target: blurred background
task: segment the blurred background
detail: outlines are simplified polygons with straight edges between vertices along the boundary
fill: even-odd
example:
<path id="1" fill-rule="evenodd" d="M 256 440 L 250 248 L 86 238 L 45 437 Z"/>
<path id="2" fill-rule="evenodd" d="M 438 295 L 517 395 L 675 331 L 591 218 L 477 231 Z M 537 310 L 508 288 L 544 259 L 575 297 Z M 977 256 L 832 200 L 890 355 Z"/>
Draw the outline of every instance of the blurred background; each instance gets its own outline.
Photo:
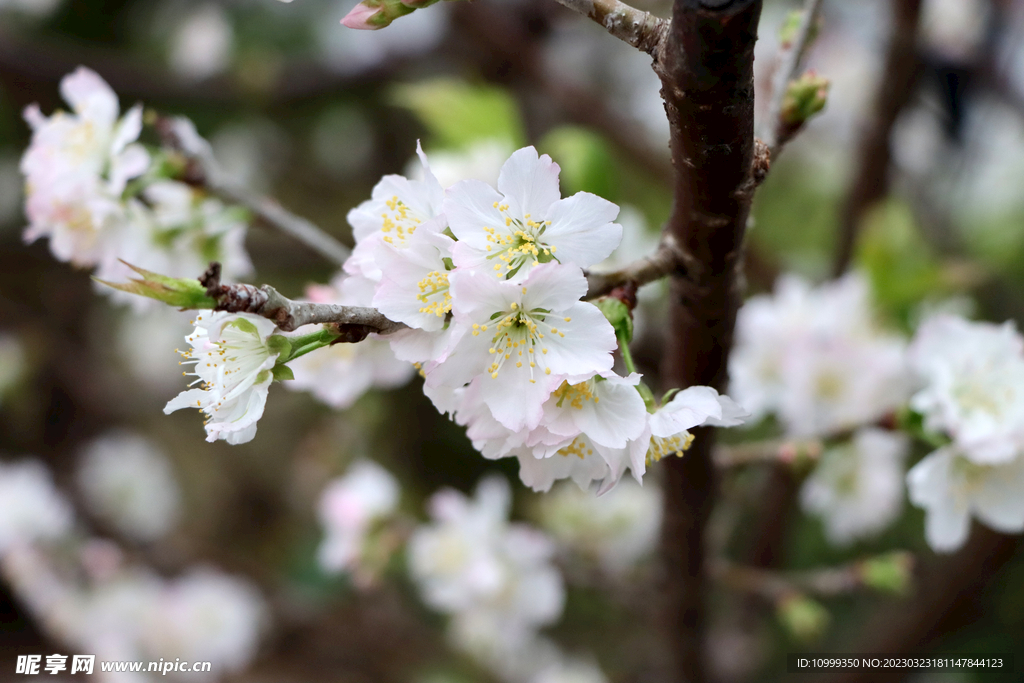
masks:
<path id="1" fill-rule="evenodd" d="M 474 656 L 445 630 L 446 617 L 424 605 L 405 575 L 403 554 L 384 552 L 367 576 L 326 571 L 317 558 L 325 533 L 317 502 L 329 483 L 362 458 L 378 462 L 398 480 L 404 525 L 427 519 L 426 500 L 444 486 L 470 493 L 487 472 L 512 482 L 513 517 L 545 531 L 558 547 L 553 560 L 568 585 L 563 616 L 544 633 L 580 665 L 543 681 L 658 681 L 667 659 L 658 637 L 655 542 L 658 513 L 657 471 L 642 490 L 625 481 L 621 516 L 600 522 L 572 490 L 536 495 L 518 484 L 516 462 L 483 460 L 464 435 L 425 400 L 417 378 L 402 386 L 358 392 L 344 411 L 303 392 L 274 387 L 256 440 L 240 446 L 206 443 L 196 414 L 162 415 L 163 405 L 185 387 L 174 351 L 191 330 L 188 315 L 162 309 L 137 310 L 100 294 L 87 273 L 52 258 L 45 239 L 25 245 L 20 157 L 31 137 L 21 111 L 34 102 L 47 114 L 62 106 L 58 83 L 80 64 L 95 70 L 113 87 L 124 111 L 133 105 L 191 118 L 228 174 L 352 244 L 346 216 L 386 173 L 415 174 L 414 150 L 420 139 L 443 185 L 468 176 L 492 182 L 509 152 L 530 143 L 560 164 L 563 195 L 586 189 L 623 206 L 623 263 L 652 250 L 671 205 L 668 129 L 650 59 L 549 0 L 489 0 L 437 4 L 378 31 L 354 31 L 339 25 L 352 1 L 0 0 L 0 462 L 39 459 L 62 497 L 73 509 L 77 542 L 8 570 L 0 584 L 0 680 L 14 680 L 17 654 L 85 654 L 54 606 L 71 570 L 93 583 L 133 567 L 120 595 L 80 619 L 112 634 L 139 628 L 126 614 L 155 590 L 161 607 L 143 646 L 123 646 L 138 634 L 111 635 L 103 646 L 127 659 L 214 659 L 214 680 L 463 683 L 515 678 Z M 864 131 L 878 123 L 877 101 L 894 15 L 889 0 L 825 1 L 822 29 L 807 64 L 832 82 L 827 107 L 787 149 L 756 196 L 746 275 L 749 293 L 769 292 L 783 271 L 821 282 L 831 276 L 845 222 L 860 226 L 853 263 L 870 281 L 880 317 L 890 329 L 909 333 L 924 315 L 941 308 L 1024 325 L 1024 4 L 1013 0 L 925 0 L 913 55 L 913 84 L 894 100 L 887 159 L 864 159 Z M 784 676 L 787 651 L 836 652 L 880 615 L 922 595 L 845 593 L 794 615 L 741 590 L 719 590 L 712 597 L 711 645 L 714 673 L 719 680 L 776 680 Z M 847 546 L 830 544 L 818 517 L 770 508 L 781 469 L 769 463 L 731 470 L 724 479 L 725 552 L 737 558 L 756 554 L 762 533 L 777 534 L 769 565 L 803 571 L 908 549 L 926 566 L 938 561 L 922 539 L 922 512 L 908 505 L 883 533 Z M 1024 553 L 1015 537 L 990 542 L 968 563 L 962 596 L 917 645 L 936 652 L 1016 653 L 1024 668 Z M 257 282 L 298 298 L 308 284 L 329 282 L 338 267 L 264 225 L 252 225 L 244 238 Z M 664 305 L 660 284 L 645 288 L 635 356 L 656 388 Z M 796 3 L 766 0 L 755 64 L 760 106 L 766 102 L 783 22 Z M 1019 680 L 1006 673 L 916 674 L 915 682 Z M 776 436 L 779 427 L 770 421 L 725 437 L 736 442 Z M 16 508 L 11 486 L 0 493 L 0 516 Z M 667 17 L 669 4 L 637 0 L 637 6 Z M 855 191 L 864 173 L 881 181 L 870 193 Z M 765 516 L 778 517 L 783 530 L 764 531 Z M 203 609 L 217 625 L 203 632 Z M 637 547 L 615 549 L 625 536 Z"/>

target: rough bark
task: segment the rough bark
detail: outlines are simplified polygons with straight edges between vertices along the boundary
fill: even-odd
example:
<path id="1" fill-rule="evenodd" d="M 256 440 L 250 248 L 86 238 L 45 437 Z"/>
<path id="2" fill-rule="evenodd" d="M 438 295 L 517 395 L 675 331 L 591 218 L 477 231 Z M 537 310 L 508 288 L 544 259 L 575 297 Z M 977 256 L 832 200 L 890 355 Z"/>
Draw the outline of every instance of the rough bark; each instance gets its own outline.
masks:
<path id="1" fill-rule="evenodd" d="M 671 127 L 671 150 L 675 170 L 673 211 L 666 230 L 680 248 L 683 267 L 673 275 L 669 342 L 663 361 L 663 378 L 668 385 L 683 387 L 699 384 L 724 388 L 735 319 L 741 297 L 739 277 L 742 244 L 753 192 L 754 120 L 753 54 L 761 0 L 676 0 L 668 35 L 656 55 L 655 68 L 663 83 L 662 93 Z M 705 633 L 705 529 L 715 497 L 716 480 L 713 462 L 714 429 L 699 429 L 691 449 L 683 457 L 664 462 L 664 512 L 661 548 L 664 577 L 663 612 L 673 668 L 668 681 L 704 681 L 708 677 L 703 645 Z"/>

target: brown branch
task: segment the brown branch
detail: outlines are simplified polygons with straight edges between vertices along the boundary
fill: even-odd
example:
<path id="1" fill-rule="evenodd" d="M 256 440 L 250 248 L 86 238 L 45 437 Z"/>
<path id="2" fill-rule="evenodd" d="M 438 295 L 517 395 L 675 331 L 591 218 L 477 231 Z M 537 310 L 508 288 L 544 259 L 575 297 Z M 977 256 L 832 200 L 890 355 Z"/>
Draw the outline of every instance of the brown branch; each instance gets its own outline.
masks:
<path id="1" fill-rule="evenodd" d="M 892 0 L 893 18 L 889 43 L 868 120 L 862 132 L 858 149 L 853 180 L 841 211 L 839 234 L 833 266 L 833 275 L 840 276 L 847 270 L 852 259 L 857 235 L 862 220 L 870 208 L 887 193 L 889 168 L 891 159 L 890 134 L 899 114 L 911 98 L 919 64 L 916 43 L 922 0 Z"/>
<path id="2" fill-rule="evenodd" d="M 351 252 L 348 248 L 329 234 L 308 220 L 290 212 L 273 199 L 261 196 L 234 182 L 218 169 L 211 155 L 198 153 L 182 140 L 172 120 L 165 117 L 158 117 L 154 126 L 165 145 L 179 153 L 185 158 L 187 165 L 183 180 L 203 189 L 226 202 L 244 207 L 250 211 L 256 219 L 265 225 L 300 242 L 330 261 L 342 266 Z"/>
<path id="3" fill-rule="evenodd" d="M 256 286 L 245 284 L 224 285 L 220 283 L 220 264 L 213 262 L 209 270 L 198 280 L 206 289 L 209 296 L 218 302 L 214 310 L 259 315 L 275 322 L 282 331 L 293 331 L 305 325 L 316 324 L 328 324 L 337 326 L 342 342 L 359 342 L 369 333 L 385 335 L 407 328 L 405 324 L 390 320 L 374 308 L 294 301 L 286 298 L 269 285 Z"/>
<path id="4" fill-rule="evenodd" d="M 602 26 L 613 36 L 646 53 L 652 54 L 661 41 L 669 22 L 648 12 L 637 9 L 617 0 L 555 0 L 560 4 L 579 14 L 586 16 Z"/>
<path id="5" fill-rule="evenodd" d="M 662 242 L 654 253 L 638 260 L 618 270 L 606 273 L 592 271 L 587 273 L 588 286 L 587 299 L 591 299 L 606 295 L 618 287 L 629 284 L 639 287 L 663 278 L 681 269 L 682 257 L 673 237 L 665 234 Z"/>
<path id="6" fill-rule="evenodd" d="M 662 93 L 670 123 L 672 157 L 675 168 L 673 212 L 665 231 L 677 240 L 685 268 L 673 274 L 669 337 L 663 361 L 664 381 L 672 386 L 708 385 L 724 389 L 736 315 L 741 298 L 739 278 L 743 240 L 755 184 L 752 175 L 754 155 L 753 51 L 762 4 L 760 0 L 675 0 L 670 30 L 657 53 L 655 68 L 663 83 Z M 714 429 L 697 429 L 695 441 L 685 457 L 664 462 L 664 511 L 661 546 L 664 587 L 662 606 L 673 669 L 666 680 L 702 682 L 708 679 L 703 644 L 706 631 L 705 531 L 718 486 L 713 461 Z"/>
<path id="7" fill-rule="evenodd" d="M 793 40 L 780 51 L 780 61 L 773 77 L 771 100 L 765 120 L 765 134 L 761 136 L 770 151 L 770 159 L 774 161 L 784 145 L 790 140 L 796 131 L 790 130 L 783 120 L 782 112 L 787 90 L 790 82 L 796 75 L 810 42 L 810 38 L 820 13 L 822 0 L 806 0 L 800 25 Z"/>

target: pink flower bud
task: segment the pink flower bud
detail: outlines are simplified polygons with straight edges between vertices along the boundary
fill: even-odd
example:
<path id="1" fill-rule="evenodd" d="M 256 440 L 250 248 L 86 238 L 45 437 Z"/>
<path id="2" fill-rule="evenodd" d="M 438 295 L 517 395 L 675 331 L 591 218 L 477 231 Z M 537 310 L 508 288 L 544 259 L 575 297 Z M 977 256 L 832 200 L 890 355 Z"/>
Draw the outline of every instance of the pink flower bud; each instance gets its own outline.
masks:
<path id="1" fill-rule="evenodd" d="M 374 30 L 385 27 L 387 23 L 381 22 L 377 16 L 381 11 L 381 5 L 371 6 L 363 1 L 354 7 L 340 22 L 347 27 L 354 29 L 367 30 Z"/>

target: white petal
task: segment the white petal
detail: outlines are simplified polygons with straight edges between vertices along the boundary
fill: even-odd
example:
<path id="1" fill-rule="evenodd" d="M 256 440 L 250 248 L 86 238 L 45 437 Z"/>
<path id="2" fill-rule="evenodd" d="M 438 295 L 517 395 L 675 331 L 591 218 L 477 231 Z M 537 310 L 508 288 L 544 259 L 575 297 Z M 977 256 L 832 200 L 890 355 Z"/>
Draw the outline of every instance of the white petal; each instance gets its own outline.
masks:
<path id="1" fill-rule="evenodd" d="M 547 154 L 539 156 L 534 147 L 526 147 L 514 152 L 501 169 L 498 180 L 498 190 L 503 194 L 513 216 L 522 218 L 530 214 L 535 221 L 545 215 L 552 204 L 560 199 L 558 177 L 560 169 Z"/>
<path id="2" fill-rule="evenodd" d="M 620 208 L 613 203 L 586 192 L 579 192 L 571 197 L 560 200 L 552 205 L 545 219 L 551 221 L 543 236 L 544 242 L 557 247 L 555 255 L 561 263 L 572 263 L 584 267 L 593 265 L 605 259 L 618 247 L 622 237 L 622 226 L 612 222 L 618 214 Z"/>

